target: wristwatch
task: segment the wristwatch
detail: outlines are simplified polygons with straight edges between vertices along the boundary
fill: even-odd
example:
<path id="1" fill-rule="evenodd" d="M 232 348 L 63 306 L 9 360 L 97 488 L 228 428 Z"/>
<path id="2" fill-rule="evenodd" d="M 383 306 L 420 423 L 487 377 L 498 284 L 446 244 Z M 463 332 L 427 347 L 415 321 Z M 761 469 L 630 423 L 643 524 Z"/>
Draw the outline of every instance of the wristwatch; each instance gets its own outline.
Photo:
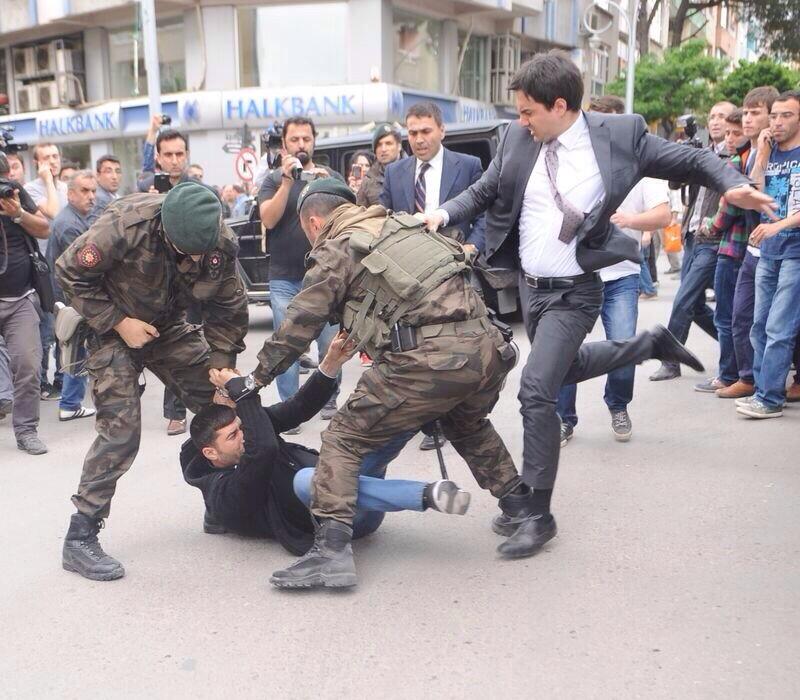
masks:
<path id="1" fill-rule="evenodd" d="M 260 388 L 256 382 L 252 374 L 242 377 L 235 377 L 226 382 L 225 389 L 231 399 L 236 403 L 258 392 Z"/>

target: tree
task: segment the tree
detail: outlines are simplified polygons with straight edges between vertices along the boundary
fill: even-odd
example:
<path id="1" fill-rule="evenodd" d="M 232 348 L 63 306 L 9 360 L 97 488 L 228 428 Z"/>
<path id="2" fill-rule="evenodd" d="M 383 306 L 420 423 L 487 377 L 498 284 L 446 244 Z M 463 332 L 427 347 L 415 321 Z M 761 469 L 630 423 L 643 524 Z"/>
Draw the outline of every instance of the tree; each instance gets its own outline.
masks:
<path id="1" fill-rule="evenodd" d="M 662 5 L 663 0 L 639 0 L 638 5 L 637 32 L 637 45 L 640 57 L 649 54 L 650 42 L 650 28 L 654 20 Z"/>
<path id="2" fill-rule="evenodd" d="M 721 81 L 717 87 L 717 94 L 720 99 L 726 99 L 738 105 L 742 105 L 745 94 L 755 87 L 769 85 L 776 87 L 779 92 L 796 88 L 800 79 L 800 75 L 786 66 L 775 62 L 769 58 L 762 56 L 758 61 L 752 62 L 741 60 L 736 68 Z"/>
<path id="3" fill-rule="evenodd" d="M 713 103 L 713 88 L 721 78 L 726 66 L 725 62 L 707 55 L 705 41 L 692 39 L 678 48 L 668 49 L 662 59 L 648 54 L 636 64 L 634 84 L 634 112 L 641 114 L 649 123 L 658 119 L 667 135 L 671 134 L 677 117 L 690 111 L 703 116 Z M 618 79 L 607 86 L 607 93 L 623 96 L 625 92 L 625 78 L 622 74 Z"/>

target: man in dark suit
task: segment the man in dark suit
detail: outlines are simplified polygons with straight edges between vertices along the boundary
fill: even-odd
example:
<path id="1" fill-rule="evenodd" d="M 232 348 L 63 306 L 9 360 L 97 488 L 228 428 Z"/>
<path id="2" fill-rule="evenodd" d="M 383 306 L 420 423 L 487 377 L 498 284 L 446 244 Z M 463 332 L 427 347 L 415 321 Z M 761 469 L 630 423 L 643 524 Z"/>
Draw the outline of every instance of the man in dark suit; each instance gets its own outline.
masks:
<path id="1" fill-rule="evenodd" d="M 414 157 L 399 160 L 387 166 L 380 203 L 388 209 L 410 213 L 431 214 L 444 202 L 455 197 L 479 180 L 483 172 L 480 160 L 474 156 L 454 152 L 442 146 L 445 130 L 441 111 L 437 105 L 431 102 L 423 102 L 412 105 L 405 116 L 409 143 Z M 468 249 L 482 253 L 484 248 L 485 232 L 484 215 L 480 214 L 459 222 L 462 244 Z M 423 450 L 435 449 L 435 439 L 431 436 L 425 436 L 419 448 Z M 440 444 L 444 444 L 444 438 L 440 437 Z"/>
<path id="2" fill-rule="evenodd" d="M 520 119 L 509 126 L 490 165 L 479 182 L 426 218 L 430 228 L 463 222 L 487 210 L 485 255 L 489 264 L 519 269 L 523 315 L 532 348 L 523 370 L 519 395 L 524 431 L 522 486 L 513 495 L 537 514 L 520 522 L 509 508 L 494 520 L 494 530 L 510 537 L 499 549 L 507 557 L 530 556 L 557 533 L 549 507 L 559 459 L 560 423 L 555 407 L 560 386 L 589 366 L 610 368 L 619 362 L 623 348 L 609 341 L 581 345 L 596 321 L 603 299 L 602 284 L 596 270 L 624 260 L 640 261 L 637 243 L 609 221 L 633 186 L 643 177 L 690 181 L 725 193 L 726 200 L 744 208 L 773 212 L 773 200 L 750 187 L 748 180 L 708 151 L 673 144 L 648 133 L 644 120 L 639 115 L 612 115 L 582 112 L 583 84 L 579 70 L 565 52 L 540 53 L 520 68 L 509 87 L 515 93 Z M 642 334 L 625 346 L 631 362 L 670 356 L 697 369 L 703 366 L 664 328 Z"/>

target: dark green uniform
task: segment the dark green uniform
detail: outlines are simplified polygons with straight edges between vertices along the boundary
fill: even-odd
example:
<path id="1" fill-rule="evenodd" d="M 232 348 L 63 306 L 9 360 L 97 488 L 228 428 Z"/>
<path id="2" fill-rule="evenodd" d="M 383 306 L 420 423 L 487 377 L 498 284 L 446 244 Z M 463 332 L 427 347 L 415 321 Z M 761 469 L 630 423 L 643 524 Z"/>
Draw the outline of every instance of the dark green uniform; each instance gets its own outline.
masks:
<path id="1" fill-rule="evenodd" d="M 418 349 L 394 353 L 387 345 L 367 347 L 376 364 L 363 374 L 355 390 L 322 434 L 322 446 L 312 485 L 312 511 L 316 516 L 351 523 L 355 511 L 358 471 L 363 457 L 385 444 L 392 437 L 440 417 L 444 433 L 469 466 L 480 486 L 502 497 L 519 479 L 511 456 L 486 416 L 492 411 L 512 362 L 509 349 L 499 333 L 488 321 L 484 304 L 469 284 L 466 273 L 448 277 L 402 316 L 403 323 L 416 329 Z M 290 303 L 285 321 L 261 350 L 255 378 L 265 385 L 282 372 L 300 355 L 329 320 L 350 328 L 352 316 L 365 295 L 360 283 L 366 273 L 351 250 L 350 236 L 364 230 L 378 237 L 386 220 L 386 210 L 379 206 L 366 209 L 345 204 L 333 212 L 310 253 L 302 290 Z"/>
<path id="2" fill-rule="evenodd" d="M 212 401 L 214 389 L 208 379 L 208 368 L 234 367 L 236 354 L 243 350 L 248 321 L 247 298 L 236 266 L 237 242 L 231 230 L 221 224 L 217 247 L 197 262 L 179 254 L 166 242 L 159 217 L 164 195 L 135 194 L 113 203 L 90 229 L 78 238 L 57 261 L 56 274 L 67 300 L 86 320 L 94 332 L 88 343 L 87 367 L 92 380 L 97 436 L 85 460 L 78 493 L 72 497 L 78 511 L 93 518 L 107 518 L 117 480 L 128 470 L 138 451 L 141 429 L 141 413 L 138 376 L 146 366 L 194 412 Z M 128 316 L 154 325 L 161 335 L 140 349 L 130 349 L 112 328 Z M 186 323 L 185 308 L 190 301 L 202 302 L 203 326 Z"/>

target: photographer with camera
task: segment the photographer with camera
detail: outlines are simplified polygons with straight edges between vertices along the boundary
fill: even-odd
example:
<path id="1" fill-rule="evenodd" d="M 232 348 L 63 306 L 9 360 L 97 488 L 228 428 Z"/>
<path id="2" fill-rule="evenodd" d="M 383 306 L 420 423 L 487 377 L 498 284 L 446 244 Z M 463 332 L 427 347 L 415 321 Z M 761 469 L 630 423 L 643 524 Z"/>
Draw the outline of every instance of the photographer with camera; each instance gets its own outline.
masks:
<path id="1" fill-rule="evenodd" d="M 288 305 L 300 290 L 305 272 L 305 257 L 311 248 L 301 226 L 297 211 L 297 201 L 300 193 L 310 180 L 331 177 L 344 181 L 341 175 L 328 168 L 316 165 L 313 160 L 316 131 L 313 120 L 303 117 L 293 117 L 284 122 L 282 130 L 274 130 L 281 135 L 281 151 L 273 165 L 275 169 L 265 177 L 258 195 L 259 208 L 261 220 L 266 229 L 270 256 L 270 291 L 275 331 L 284 320 Z M 285 401 L 295 394 L 299 387 L 299 365 L 296 361 L 276 381 L 280 399 Z M 324 357 L 330 344 L 339 330 L 338 326 L 327 324 L 317 339 L 320 362 Z M 327 421 L 336 413 L 336 391 L 321 412 L 321 417 Z M 291 434 L 299 432 L 298 426 Z"/>
<path id="2" fill-rule="evenodd" d="M 47 448 L 38 436 L 42 350 L 39 328 L 41 310 L 37 293 L 34 289 L 34 270 L 32 254 L 36 245 L 34 239 L 46 239 L 49 234 L 49 222 L 38 210 L 36 204 L 20 183 L 9 179 L 10 165 L 4 153 L 0 152 L 0 335 L 4 340 L 8 354 L 13 385 L 13 405 L 12 422 L 18 448 L 33 455 L 46 454 Z"/>
<path id="3" fill-rule="evenodd" d="M 198 181 L 190 172 L 189 157 L 188 141 L 185 135 L 179 131 L 171 128 L 161 128 L 171 124 L 171 118 L 163 114 L 153 116 L 143 149 L 143 173 L 137 184 L 139 192 L 165 193 L 181 182 Z"/>
<path id="4" fill-rule="evenodd" d="M 680 285 L 675 297 L 668 324 L 668 328 L 682 344 L 686 342 L 692 321 L 717 341 L 717 332 L 712 311 L 706 303 L 705 290 L 713 287 L 717 260 L 717 252 L 722 234 L 710 230 L 706 222 L 716 214 L 721 194 L 715 190 L 693 184 L 689 189 L 687 207 L 683 218 L 682 237 L 684 248 Z M 724 100 L 712 106 L 708 118 L 709 148 L 722 158 L 727 158 L 725 139 L 726 118 L 737 106 Z M 660 368 L 650 376 L 650 381 L 660 381 L 673 379 L 681 375 L 680 365 L 664 361 Z M 715 376 L 697 387 L 701 391 L 713 391 L 720 387 Z M 692 146 L 693 133 L 688 133 L 693 121 L 693 117 L 687 120 L 687 135 Z M 675 190 L 683 183 L 669 183 Z"/>

